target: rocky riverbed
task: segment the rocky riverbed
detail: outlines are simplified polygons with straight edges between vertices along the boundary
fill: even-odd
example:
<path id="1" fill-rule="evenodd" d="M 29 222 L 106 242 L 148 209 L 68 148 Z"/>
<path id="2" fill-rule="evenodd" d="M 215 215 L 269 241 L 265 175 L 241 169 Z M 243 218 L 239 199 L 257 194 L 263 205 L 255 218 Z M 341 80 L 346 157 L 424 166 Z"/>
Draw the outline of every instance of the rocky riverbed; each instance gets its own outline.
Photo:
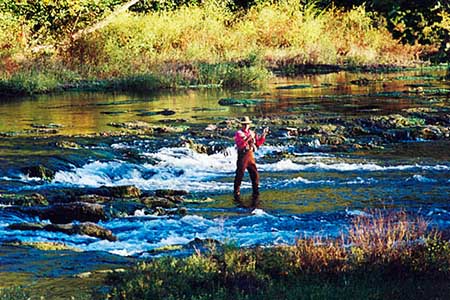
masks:
<path id="1" fill-rule="evenodd" d="M 56 278 L 97 277 L 93 271 L 120 268 L 135 260 L 168 255 L 184 255 L 202 247 L 206 243 L 235 243 L 242 246 L 288 244 L 300 236 L 336 236 L 341 234 L 352 217 L 375 207 L 402 209 L 429 218 L 431 226 L 446 228 L 450 225 L 449 185 L 450 153 L 450 85 L 443 75 L 430 76 L 420 72 L 412 74 L 339 74 L 297 79 L 279 80 L 265 91 L 190 91 L 175 95 L 137 96 L 131 100 L 125 96 L 109 95 L 109 100 L 92 95 L 77 95 L 78 99 L 38 99 L 29 104 L 27 99 L 1 103 L 0 110 L 5 117 L 0 125 L 0 218 L 2 274 L 27 274 L 22 281 L 7 280 L 5 286 L 24 284 L 35 277 Z M 256 152 L 261 177 L 262 207 L 248 209 L 233 207 L 231 195 L 236 156 L 233 144 L 234 131 L 239 127 L 238 118 L 243 115 L 252 116 L 255 130 L 270 127 L 269 141 Z M 55 260 L 59 262 L 43 275 L 38 265 Z M 245 196 L 250 192 L 250 184 L 246 181 L 242 186 Z M 26 110 L 27 105 L 34 105 L 36 110 Z M 71 271 L 61 273 L 66 264 Z M 19 104 L 24 107 L 13 115 Z M 52 249 L 51 254 L 38 249 Z"/>

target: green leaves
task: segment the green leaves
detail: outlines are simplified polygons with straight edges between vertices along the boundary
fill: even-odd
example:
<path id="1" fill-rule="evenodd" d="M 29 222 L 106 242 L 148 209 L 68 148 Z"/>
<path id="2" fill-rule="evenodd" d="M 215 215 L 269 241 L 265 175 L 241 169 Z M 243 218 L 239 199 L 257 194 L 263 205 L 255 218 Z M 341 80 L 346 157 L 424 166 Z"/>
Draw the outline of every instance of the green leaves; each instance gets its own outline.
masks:
<path id="1" fill-rule="evenodd" d="M 105 14 L 112 10 L 115 6 L 127 2 L 123 0 L 62 0 L 44 0 L 40 1 L 34 0 L 23 0 L 19 1 L 9 0 L 5 0 L 0 6 L 1 9 L 21 18 L 31 27 L 33 38 L 37 39 L 41 42 L 47 42 L 49 39 L 57 41 L 68 35 L 72 34 L 81 29 L 94 23 L 103 18 Z"/>

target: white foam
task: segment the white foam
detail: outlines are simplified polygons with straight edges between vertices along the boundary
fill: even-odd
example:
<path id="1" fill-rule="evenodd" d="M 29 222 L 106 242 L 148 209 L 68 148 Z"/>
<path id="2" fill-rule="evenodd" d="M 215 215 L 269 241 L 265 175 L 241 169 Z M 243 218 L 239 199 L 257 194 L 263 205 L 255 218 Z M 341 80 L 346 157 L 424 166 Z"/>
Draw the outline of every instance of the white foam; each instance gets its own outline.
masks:
<path id="1" fill-rule="evenodd" d="M 371 217 L 371 215 L 363 211 L 355 209 L 353 210 L 345 209 L 347 210 L 345 210 L 348 215 L 352 216 L 356 216 Z"/>
<path id="2" fill-rule="evenodd" d="M 149 190 L 158 189 L 183 189 L 191 191 L 216 191 L 232 189 L 232 183 L 215 182 L 212 178 L 220 176 L 214 173 L 215 170 L 200 171 L 200 170 L 195 171 L 191 166 L 185 166 L 186 170 L 179 167 L 171 166 L 166 163 L 154 166 L 149 164 L 139 165 L 116 161 L 110 162 L 102 162 L 96 161 L 85 165 L 80 168 L 75 168 L 71 171 L 61 171 L 57 172 L 52 183 L 58 184 L 73 185 L 88 187 L 127 185 L 134 185 L 140 188 Z"/>
<path id="3" fill-rule="evenodd" d="M 414 174 L 412 178 L 408 178 L 407 181 L 412 181 L 410 180 L 417 181 L 423 183 L 435 183 L 438 181 L 435 179 L 429 178 L 422 175 L 420 175 L 416 174 L 415 176 Z"/>
<path id="4" fill-rule="evenodd" d="M 212 176 L 216 176 L 219 174 L 234 172 L 237 155 L 236 151 L 233 151 L 232 148 L 227 149 L 231 155 L 226 156 L 222 153 L 217 153 L 210 155 L 197 153 L 189 148 L 162 148 L 157 153 L 144 153 L 147 156 L 161 161 L 155 166 L 161 168 L 169 168 L 183 170 L 190 175 L 198 177 Z"/>
<path id="5" fill-rule="evenodd" d="M 340 171 L 344 172 L 353 171 L 360 171 L 371 172 L 378 171 L 411 170 L 415 169 L 424 170 L 435 170 L 439 171 L 446 170 L 450 170 L 450 166 L 440 165 L 433 166 L 421 165 L 402 165 L 382 166 L 372 163 L 333 163 L 327 164 L 322 162 L 302 164 L 294 162 L 289 159 L 284 159 L 276 163 L 260 165 L 259 169 L 266 171 L 321 171 L 319 170 L 328 171 Z"/>
<path id="6" fill-rule="evenodd" d="M 272 216 L 270 215 L 263 210 L 261 209 L 254 209 L 252 212 L 253 215 L 258 216 Z"/>
<path id="7" fill-rule="evenodd" d="M 167 189 L 182 189 L 191 192 L 213 192 L 233 190 L 233 183 L 222 178 L 233 177 L 236 167 L 237 153 L 235 149 L 231 147 L 227 149 L 228 155 L 224 153 L 217 153 L 210 155 L 198 153 L 187 147 L 165 147 L 153 153 L 143 153 L 143 155 L 157 162 L 153 163 L 135 164 L 118 160 L 105 162 L 99 161 L 92 161 L 80 167 L 72 166 L 71 170 L 57 172 L 51 184 L 88 187 L 127 185 L 134 185 L 144 190 Z M 292 151 L 286 146 L 263 146 L 257 151 L 258 169 L 263 172 L 377 172 L 400 171 L 445 171 L 450 169 L 448 165 L 380 165 L 374 162 L 335 157 L 329 154 L 313 153 L 304 153 L 291 159 L 285 159 L 272 163 L 264 163 L 264 158 L 284 150 Z M 334 184 L 331 180 L 312 181 L 298 176 L 298 178 L 272 183 L 273 187 L 286 186 L 300 183 L 307 184 Z M 342 184 L 370 184 L 376 182 L 371 180 L 358 178 Z M 38 180 L 23 176 L 21 180 L 26 181 Z M 243 182 L 243 188 L 249 187 L 248 182 Z M 125 147 L 125 145 L 118 143 L 115 147 Z"/>
<path id="8" fill-rule="evenodd" d="M 294 186 L 300 184 L 310 185 L 315 184 L 332 184 L 336 181 L 330 180 L 310 180 L 300 176 L 290 179 L 284 180 L 278 184 L 275 184 L 274 187 L 279 187 L 281 188 L 290 186 Z"/>
<path id="9" fill-rule="evenodd" d="M 373 178 L 366 178 L 356 177 L 355 179 L 344 182 L 341 184 L 348 185 L 359 185 L 364 184 L 368 185 L 378 183 L 378 180 L 377 180 Z"/>

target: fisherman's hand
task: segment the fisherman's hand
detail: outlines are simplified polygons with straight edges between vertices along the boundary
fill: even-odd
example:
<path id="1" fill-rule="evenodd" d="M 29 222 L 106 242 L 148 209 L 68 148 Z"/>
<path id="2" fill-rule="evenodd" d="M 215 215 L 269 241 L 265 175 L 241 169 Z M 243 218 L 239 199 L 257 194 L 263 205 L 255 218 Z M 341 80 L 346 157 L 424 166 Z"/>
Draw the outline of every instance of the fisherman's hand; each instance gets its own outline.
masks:
<path id="1" fill-rule="evenodd" d="M 269 132 L 269 128 L 267 127 L 263 129 L 263 135 L 266 136 Z"/>

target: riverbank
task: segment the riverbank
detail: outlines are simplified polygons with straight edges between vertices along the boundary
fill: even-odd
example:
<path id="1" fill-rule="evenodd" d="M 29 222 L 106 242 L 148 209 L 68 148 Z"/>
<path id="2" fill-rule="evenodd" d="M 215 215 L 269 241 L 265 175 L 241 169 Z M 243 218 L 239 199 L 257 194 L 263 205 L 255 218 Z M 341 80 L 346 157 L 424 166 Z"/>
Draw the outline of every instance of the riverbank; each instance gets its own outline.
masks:
<path id="1" fill-rule="evenodd" d="M 245 11 L 233 11 L 225 4 L 211 1 L 199 6 L 182 6 L 175 10 L 154 12 L 144 14 L 124 13 L 115 16 L 108 25 L 92 33 L 75 40 L 63 36 L 56 40 L 49 34 L 49 45 L 34 45 L 41 40 L 33 41 L 32 26 L 22 25 L 21 21 L 5 12 L 4 32 L 0 37 L 1 52 L 0 57 L 0 92 L 4 95 L 27 95 L 74 89 L 120 91 L 151 91 L 193 86 L 249 87 L 264 84 L 274 74 L 299 74 L 358 69 L 390 69 L 424 65 L 419 56 L 430 50 L 425 46 L 404 44 L 393 38 L 382 18 L 365 10 L 364 5 L 347 10 L 332 7 L 320 9 L 311 4 L 303 5 L 295 1 L 283 1 L 275 3 L 262 2 Z M 10 36 L 16 36 L 20 31 L 20 38 L 11 40 Z"/>
<path id="2" fill-rule="evenodd" d="M 240 249 L 232 247 L 221 247 L 213 244 L 210 251 L 198 250 L 195 255 L 184 259 L 174 258 L 161 259 L 139 264 L 127 273 L 109 275 L 108 282 L 111 288 L 106 297 L 110 299 L 157 298 L 178 299 L 308 299 L 379 299 L 396 298 L 421 299 L 426 298 L 445 299 L 450 291 L 450 287 L 447 281 L 450 269 L 450 243 L 438 233 L 426 233 L 424 220 L 412 220 L 402 213 L 387 215 L 369 212 L 355 218 L 347 236 L 342 239 L 298 239 L 295 246 L 261 247 L 250 249 Z"/>
<path id="3" fill-rule="evenodd" d="M 301 297 L 320 299 L 379 299 L 407 297 L 411 299 L 446 299 L 450 290 L 448 279 L 450 268 L 450 244 L 447 233 L 430 230 L 425 220 L 412 217 L 403 212 L 388 212 L 373 210 L 354 217 L 348 233 L 342 238 L 301 238 L 292 246 L 283 246 L 240 248 L 213 240 L 197 241 L 189 246 L 173 246 L 164 250 L 173 252 L 163 257 L 150 260 L 135 260 L 99 252 L 74 252 L 70 250 L 39 250 L 25 246 L 4 246 L 0 248 L 3 262 L 0 274 L 2 281 L 0 296 L 1 300 L 44 299 L 48 300 L 65 299 L 194 299 L 274 299 L 297 299 Z M 194 254 L 178 256 L 173 254 L 184 248 L 190 248 Z"/>

